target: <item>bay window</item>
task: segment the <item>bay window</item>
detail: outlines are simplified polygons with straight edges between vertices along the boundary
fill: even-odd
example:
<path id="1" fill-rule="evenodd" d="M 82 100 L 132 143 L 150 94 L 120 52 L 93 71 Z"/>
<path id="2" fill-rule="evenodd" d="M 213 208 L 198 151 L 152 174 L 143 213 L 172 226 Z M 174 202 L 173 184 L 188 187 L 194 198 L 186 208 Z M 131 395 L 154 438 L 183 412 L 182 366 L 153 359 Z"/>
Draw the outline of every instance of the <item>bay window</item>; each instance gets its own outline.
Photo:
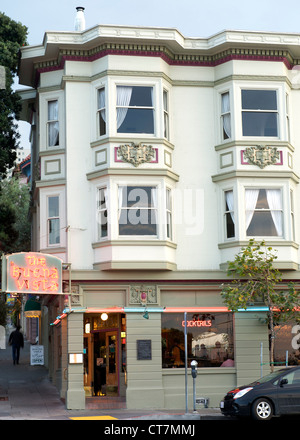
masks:
<path id="1" fill-rule="evenodd" d="M 165 89 L 163 92 L 163 102 L 164 120 L 164 137 L 167 139 L 169 139 L 169 108 L 168 97 L 168 93 Z"/>
<path id="2" fill-rule="evenodd" d="M 242 128 L 243 136 L 253 136 L 274 137 L 278 137 L 278 120 L 277 97 L 277 92 L 274 90 L 260 90 L 246 89 L 242 91 Z"/>
<path id="3" fill-rule="evenodd" d="M 153 87 L 145 86 L 117 86 L 116 119 L 117 117 L 117 133 L 135 133 L 154 134 L 154 116 L 153 93 Z"/>
<path id="4" fill-rule="evenodd" d="M 245 215 L 246 221 L 246 236 L 272 236 L 283 237 L 283 221 L 282 198 L 282 194 L 280 189 L 245 189 L 245 207 L 246 211 Z"/>

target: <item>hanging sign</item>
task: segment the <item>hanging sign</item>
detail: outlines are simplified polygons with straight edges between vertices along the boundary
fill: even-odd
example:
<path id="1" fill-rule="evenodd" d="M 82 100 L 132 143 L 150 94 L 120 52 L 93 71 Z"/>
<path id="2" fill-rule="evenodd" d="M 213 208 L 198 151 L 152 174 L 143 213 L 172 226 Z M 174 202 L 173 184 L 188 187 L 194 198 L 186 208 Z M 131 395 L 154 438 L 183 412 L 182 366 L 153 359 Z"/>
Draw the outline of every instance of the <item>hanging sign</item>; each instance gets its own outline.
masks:
<path id="1" fill-rule="evenodd" d="M 2 272 L 6 272 L 3 277 L 4 283 L 2 287 L 2 291 L 9 292 L 32 294 L 62 294 L 62 260 L 54 256 L 46 254 L 29 252 L 30 253 L 18 253 L 5 256 L 2 261 Z"/>

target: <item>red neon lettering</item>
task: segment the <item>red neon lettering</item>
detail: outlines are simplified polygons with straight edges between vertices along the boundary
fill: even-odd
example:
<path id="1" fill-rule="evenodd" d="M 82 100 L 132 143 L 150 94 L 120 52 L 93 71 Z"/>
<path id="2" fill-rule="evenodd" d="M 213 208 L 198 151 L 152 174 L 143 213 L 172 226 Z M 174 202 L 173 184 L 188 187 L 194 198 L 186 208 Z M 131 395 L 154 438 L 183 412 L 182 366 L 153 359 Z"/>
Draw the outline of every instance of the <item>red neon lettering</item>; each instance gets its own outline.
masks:
<path id="1" fill-rule="evenodd" d="M 210 320 L 203 320 L 205 321 L 197 320 L 193 320 L 191 321 L 187 321 L 187 327 L 211 327 L 212 323 L 212 321 Z M 185 321 L 182 321 L 182 327 L 185 327 Z"/>

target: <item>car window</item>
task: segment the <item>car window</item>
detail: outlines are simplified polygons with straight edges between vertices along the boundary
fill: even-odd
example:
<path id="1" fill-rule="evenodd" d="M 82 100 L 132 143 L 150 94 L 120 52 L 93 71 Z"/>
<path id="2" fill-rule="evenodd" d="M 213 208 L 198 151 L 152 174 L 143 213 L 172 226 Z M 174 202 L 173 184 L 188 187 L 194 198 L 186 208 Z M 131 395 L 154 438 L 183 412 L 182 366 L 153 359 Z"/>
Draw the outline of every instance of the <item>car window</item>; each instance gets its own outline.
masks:
<path id="1" fill-rule="evenodd" d="M 300 370 L 295 370 L 283 376 L 282 376 L 281 380 L 285 379 L 287 380 L 287 384 L 285 385 L 299 385 L 300 387 Z"/>

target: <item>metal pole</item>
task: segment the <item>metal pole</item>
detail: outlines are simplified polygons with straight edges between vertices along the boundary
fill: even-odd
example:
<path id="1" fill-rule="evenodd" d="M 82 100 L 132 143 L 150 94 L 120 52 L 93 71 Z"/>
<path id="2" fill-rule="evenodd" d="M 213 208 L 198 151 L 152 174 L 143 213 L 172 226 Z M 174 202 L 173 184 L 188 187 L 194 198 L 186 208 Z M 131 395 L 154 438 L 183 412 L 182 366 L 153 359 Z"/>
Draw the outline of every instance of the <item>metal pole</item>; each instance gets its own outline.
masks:
<path id="1" fill-rule="evenodd" d="M 263 344 L 261 341 L 260 346 L 260 352 L 261 368 L 261 377 L 263 377 Z"/>
<path id="2" fill-rule="evenodd" d="M 185 399 L 186 413 L 188 413 L 188 399 L 187 380 L 187 312 L 184 312 L 184 320 L 185 324 L 184 329 L 184 335 L 185 353 Z"/>
<path id="3" fill-rule="evenodd" d="M 197 413 L 196 408 L 196 378 L 193 378 L 193 412 L 196 413 Z"/>
<path id="4" fill-rule="evenodd" d="M 286 368 L 288 365 L 288 349 L 286 352 Z"/>

